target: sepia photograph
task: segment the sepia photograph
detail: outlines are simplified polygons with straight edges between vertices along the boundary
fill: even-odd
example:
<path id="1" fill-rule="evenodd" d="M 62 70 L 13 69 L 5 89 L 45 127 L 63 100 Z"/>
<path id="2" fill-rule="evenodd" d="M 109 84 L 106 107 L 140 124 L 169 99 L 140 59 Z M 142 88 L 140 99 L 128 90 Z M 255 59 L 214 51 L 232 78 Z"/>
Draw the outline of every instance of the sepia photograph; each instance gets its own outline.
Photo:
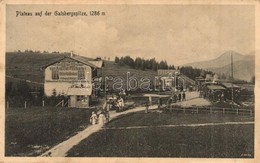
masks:
<path id="1" fill-rule="evenodd" d="M 252 4 L 156 4 L 76 4 L 5 4 L 5 77 L 5 85 L 3 105 L 4 109 L 4 157 L 69 157 L 92 158 L 212 158 L 253 160 L 256 156 L 255 108 L 256 58 L 256 6 Z"/>

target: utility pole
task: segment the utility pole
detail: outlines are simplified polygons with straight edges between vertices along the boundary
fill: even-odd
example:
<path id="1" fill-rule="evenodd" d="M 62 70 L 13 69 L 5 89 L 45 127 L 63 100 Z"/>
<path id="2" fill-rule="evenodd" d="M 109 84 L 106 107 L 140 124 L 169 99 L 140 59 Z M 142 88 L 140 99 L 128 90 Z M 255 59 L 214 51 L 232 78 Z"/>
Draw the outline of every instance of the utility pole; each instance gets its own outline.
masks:
<path id="1" fill-rule="evenodd" d="M 231 56 L 231 83 L 232 89 L 231 87 L 232 91 L 231 89 L 232 93 L 232 98 L 231 96 L 232 100 L 232 107 L 233 109 L 234 100 L 234 96 L 233 83 L 233 55 L 231 51 L 230 50 Z"/>

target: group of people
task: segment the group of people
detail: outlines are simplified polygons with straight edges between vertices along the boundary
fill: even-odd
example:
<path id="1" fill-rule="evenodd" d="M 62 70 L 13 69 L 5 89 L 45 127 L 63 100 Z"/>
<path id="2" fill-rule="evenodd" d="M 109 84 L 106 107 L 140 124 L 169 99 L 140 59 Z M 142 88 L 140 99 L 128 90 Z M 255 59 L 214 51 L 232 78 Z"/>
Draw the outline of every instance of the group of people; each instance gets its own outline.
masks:
<path id="1" fill-rule="evenodd" d="M 111 97 L 107 99 L 107 104 L 109 107 L 109 109 L 114 108 L 116 108 L 117 111 L 119 111 L 123 110 L 125 105 L 124 98 L 120 96 L 114 96 L 112 95 Z"/>
<path id="2" fill-rule="evenodd" d="M 172 102 L 173 103 L 184 101 L 186 100 L 186 95 L 184 91 L 181 93 L 182 92 L 177 93 L 179 94 L 175 93 L 168 99 L 167 103 L 169 106 Z"/>
<path id="3" fill-rule="evenodd" d="M 184 91 L 181 93 L 182 92 L 177 93 L 179 94 L 175 93 L 169 98 L 171 99 L 173 103 L 184 101 L 186 100 L 186 95 Z"/>
<path id="4" fill-rule="evenodd" d="M 100 112 L 97 116 L 97 113 L 93 111 L 91 116 L 90 119 L 90 123 L 93 125 L 97 124 L 101 124 L 101 125 L 105 123 L 109 122 L 110 115 L 109 112 L 112 106 L 109 102 L 106 101 L 108 100 L 104 100 L 102 107 L 101 109 L 100 107 Z"/>
<path id="5" fill-rule="evenodd" d="M 125 103 L 124 105 L 124 100 L 121 96 L 117 97 L 115 96 L 111 96 L 113 97 L 107 98 L 107 99 L 103 101 L 102 107 L 98 110 L 100 110 L 100 112 L 98 115 L 96 112 L 92 112 L 92 116 L 90 118 L 90 123 L 94 125 L 95 124 L 103 124 L 108 122 L 110 117 L 109 112 L 114 106 L 118 111 L 119 111 L 123 110 Z"/>
<path id="6" fill-rule="evenodd" d="M 98 124 L 102 125 L 108 121 L 106 116 L 105 116 L 103 112 L 102 112 L 98 115 L 93 111 L 91 116 L 90 119 L 90 123 L 93 125 Z"/>

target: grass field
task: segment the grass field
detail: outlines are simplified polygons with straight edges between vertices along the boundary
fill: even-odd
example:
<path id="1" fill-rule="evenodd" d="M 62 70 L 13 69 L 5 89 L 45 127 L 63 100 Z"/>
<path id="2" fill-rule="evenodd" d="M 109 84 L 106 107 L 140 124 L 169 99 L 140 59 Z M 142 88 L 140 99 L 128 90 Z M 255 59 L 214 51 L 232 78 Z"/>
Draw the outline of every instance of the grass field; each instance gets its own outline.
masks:
<path id="1" fill-rule="evenodd" d="M 43 73 L 44 72 L 39 69 L 41 68 L 45 65 L 60 59 L 64 57 L 64 56 L 68 54 L 60 54 L 52 53 L 48 54 L 32 53 L 27 53 L 9 52 L 11 53 L 6 53 L 6 74 L 11 76 L 20 78 L 37 82 L 43 83 L 44 78 Z"/>
<path id="2" fill-rule="evenodd" d="M 231 158 L 254 157 L 254 125 L 220 125 L 212 126 L 190 127 L 154 127 L 159 125 L 168 125 L 208 123 L 227 122 L 235 122 L 254 121 L 252 117 L 231 115 L 213 114 L 192 114 L 162 113 L 160 121 L 158 113 L 154 112 L 149 114 L 141 113 L 136 113 L 128 115 L 123 118 L 119 118 L 112 121 L 101 131 L 92 135 L 73 148 L 68 153 L 69 158 L 73 156 L 80 157 L 192 157 L 215 158 Z M 121 127 L 128 127 L 130 126 L 154 126 L 152 127 L 142 128 L 129 128 L 125 129 Z"/>
<path id="3" fill-rule="evenodd" d="M 38 108 L 37 107 L 24 109 L 25 108 L 12 108 L 6 109 L 5 142 L 5 156 L 33 156 L 38 155 L 42 153 L 54 145 L 61 142 L 65 140 L 69 137 L 73 135 L 78 131 L 83 130 L 89 123 L 89 118 L 91 114 L 91 110 L 81 109 L 55 108 Z"/>
<path id="4" fill-rule="evenodd" d="M 40 69 L 42 67 L 47 64 L 51 63 L 60 59 L 69 54 L 61 53 L 60 54 L 54 53 L 42 54 L 44 53 L 23 53 L 13 52 L 9 52 L 7 53 L 6 54 L 6 74 L 15 77 L 38 82 L 43 83 L 44 78 L 43 73 Z M 130 75 L 133 76 L 137 77 L 139 79 L 143 77 L 149 77 L 149 78 L 154 76 L 158 74 L 157 73 L 156 71 L 149 70 L 145 71 L 133 69 L 128 66 L 121 66 L 117 64 L 116 63 L 115 65 L 113 61 L 105 61 L 103 74 L 104 76 L 115 77 L 121 77 L 125 80 L 127 73 L 125 72 L 130 72 Z"/>

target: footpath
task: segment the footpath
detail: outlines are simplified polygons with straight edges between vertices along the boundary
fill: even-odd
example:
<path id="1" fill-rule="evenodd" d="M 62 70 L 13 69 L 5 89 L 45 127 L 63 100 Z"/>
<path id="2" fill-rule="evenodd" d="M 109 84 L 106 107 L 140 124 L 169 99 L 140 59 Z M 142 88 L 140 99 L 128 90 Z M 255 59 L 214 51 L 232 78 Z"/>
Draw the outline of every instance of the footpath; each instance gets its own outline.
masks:
<path id="1" fill-rule="evenodd" d="M 104 126 L 102 125 L 97 124 L 95 125 L 89 125 L 85 130 L 81 131 L 74 136 L 70 137 L 68 140 L 64 141 L 57 145 L 52 148 L 41 155 L 39 156 L 41 157 L 45 156 L 52 157 L 64 157 L 66 156 L 68 151 L 74 146 L 80 143 L 82 140 L 87 138 L 92 134 L 99 131 Z M 175 103 L 183 107 L 187 107 L 196 105 L 197 106 L 201 106 L 210 105 L 210 102 L 202 98 L 199 98 L 199 96 L 198 92 L 188 92 L 186 95 L 186 101 L 179 102 Z M 124 115 L 130 113 L 141 111 L 145 111 L 145 107 L 135 107 L 137 108 L 130 109 L 122 112 L 110 111 L 110 120 L 112 120 L 118 117 L 119 116 Z M 149 106 L 149 110 L 158 108 L 158 105 L 151 105 L 153 106 Z"/>
<path id="2" fill-rule="evenodd" d="M 64 157 L 66 156 L 68 151 L 74 146 L 80 143 L 82 140 L 87 138 L 92 134 L 99 131 L 102 127 L 104 125 L 95 124 L 97 125 L 91 125 L 87 127 L 87 128 L 73 136 L 50 149 L 38 157 Z M 145 107 L 137 107 L 132 109 L 117 113 L 116 111 L 110 111 L 110 120 L 112 120 L 118 117 L 119 116 L 135 112 L 141 111 L 145 111 Z M 153 105 L 149 107 L 149 110 L 158 108 L 158 105 Z"/>
<path id="3" fill-rule="evenodd" d="M 199 96 L 199 92 L 187 92 L 186 95 L 186 100 L 184 101 L 178 102 L 174 104 L 179 105 L 182 107 L 186 107 L 199 106 L 208 106 L 212 104 L 207 100 L 203 98 L 200 98 Z"/>

